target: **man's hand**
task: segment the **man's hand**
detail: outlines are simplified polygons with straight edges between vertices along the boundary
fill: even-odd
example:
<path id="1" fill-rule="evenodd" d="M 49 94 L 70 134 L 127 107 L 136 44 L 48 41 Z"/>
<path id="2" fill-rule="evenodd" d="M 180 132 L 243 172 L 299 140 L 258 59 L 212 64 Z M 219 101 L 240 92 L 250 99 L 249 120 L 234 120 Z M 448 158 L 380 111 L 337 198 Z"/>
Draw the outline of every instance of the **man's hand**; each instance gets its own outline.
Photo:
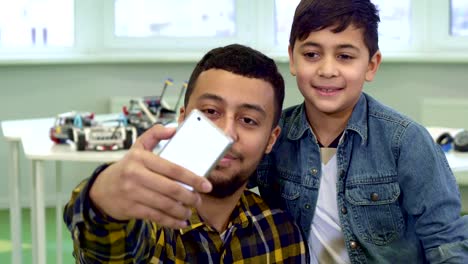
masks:
<path id="1" fill-rule="evenodd" d="M 147 219 L 153 221 L 162 226 L 173 228 L 186 227 L 186 221 L 191 215 L 191 207 L 197 207 L 201 201 L 200 196 L 197 192 L 210 192 L 212 187 L 208 180 L 193 173 L 154 154 L 153 149 L 160 141 L 171 138 L 175 132 L 175 128 L 167 128 L 160 125 L 155 125 L 140 136 L 123 159 L 113 164 L 100 173 L 90 190 L 90 198 L 94 205 L 103 213 L 118 220 L 141 219 Z M 182 186 L 177 182 L 182 182 L 194 188 L 193 193 Z"/>

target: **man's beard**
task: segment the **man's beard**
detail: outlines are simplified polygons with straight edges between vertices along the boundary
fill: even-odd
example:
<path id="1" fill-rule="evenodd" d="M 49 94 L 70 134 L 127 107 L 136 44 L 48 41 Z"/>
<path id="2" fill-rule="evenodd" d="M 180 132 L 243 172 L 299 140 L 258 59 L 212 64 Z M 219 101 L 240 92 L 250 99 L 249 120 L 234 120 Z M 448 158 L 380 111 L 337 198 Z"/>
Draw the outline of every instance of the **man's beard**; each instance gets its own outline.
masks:
<path id="1" fill-rule="evenodd" d="M 209 176 L 207 179 L 210 181 L 213 187 L 211 192 L 207 194 L 213 197 L 218 198 L 225 198 L 232 195 L 233 194 L 237 191 L 244 185 L 246 184 L 249 179 L 249 177 L 239 173 L 232 177 L 228 179 L 221 179 L 218 177 L 214 177 L 214 178 Z"/>

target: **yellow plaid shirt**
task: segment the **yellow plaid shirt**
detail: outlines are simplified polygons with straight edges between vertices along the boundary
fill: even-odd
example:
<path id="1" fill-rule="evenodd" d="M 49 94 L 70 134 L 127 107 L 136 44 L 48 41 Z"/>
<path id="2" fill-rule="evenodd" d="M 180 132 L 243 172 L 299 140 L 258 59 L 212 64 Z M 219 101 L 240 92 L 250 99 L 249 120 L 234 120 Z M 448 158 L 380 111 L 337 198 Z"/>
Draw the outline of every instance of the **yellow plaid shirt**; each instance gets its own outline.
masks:
<path id="1" fill-rule="evenodd" d="M 300 230 L 289 215 L 278 209 L 270 209 L 259 196 L 247 190 L 243 194 L 232 214 L 228 227 L 224 233 L 220 234 L 214 229 L 203 222 L 195 210 L 186 228 L 177 230 L 161 227 L 152 222 L 143 220 L 116 221 L 97 214 L 90 204 L 88 193 L 89 188 L 99 171 L 89 180 L 83 181 L 73 192 L 71 199 L 65 207 L 64 219 L 72 235 L 74 243 L 74 256 L 77 263 L 305 263 L 309 262 L 308 248 Z"/>

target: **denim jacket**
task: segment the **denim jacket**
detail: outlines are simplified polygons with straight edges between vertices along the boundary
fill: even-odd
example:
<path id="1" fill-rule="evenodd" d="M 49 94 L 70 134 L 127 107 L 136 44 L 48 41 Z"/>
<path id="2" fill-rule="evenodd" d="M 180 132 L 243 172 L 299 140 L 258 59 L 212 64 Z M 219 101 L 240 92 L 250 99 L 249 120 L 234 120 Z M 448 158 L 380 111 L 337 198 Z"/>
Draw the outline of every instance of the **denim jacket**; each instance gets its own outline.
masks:
<path id="1" fill-rule="evenodd" d="M 468 263 L 468 216 L 460 217 L 461 205 L 458 187 L 444 154 L 424 127 L 378 102 L 363 92 L 345 129 L 337 149 L 338 176 L 337 187 L 337 197 L 340 222 L 351 263 Z M 262 196 L 274 206 L 289 210 L 308 238 L 317 200 L 321 173 L 320 149 L 316 138 L 309 126 L 305 112 L 304 103 L 284 110 L 281 121 L 282 132 L 272 152 L 264 158 L 257 169 L 256 182 Z"/>

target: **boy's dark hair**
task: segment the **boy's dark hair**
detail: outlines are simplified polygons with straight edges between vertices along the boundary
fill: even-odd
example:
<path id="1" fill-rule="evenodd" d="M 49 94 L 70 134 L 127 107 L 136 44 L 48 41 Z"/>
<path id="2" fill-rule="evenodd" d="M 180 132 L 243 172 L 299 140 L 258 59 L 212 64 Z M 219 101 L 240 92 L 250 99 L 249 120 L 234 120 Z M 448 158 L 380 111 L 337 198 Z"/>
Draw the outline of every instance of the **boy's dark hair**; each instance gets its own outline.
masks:
<path id="1" fill-rule="evenodd" d="M 189 79 L 184 100 L 184 105 L 186 106 L 196 84 L 197 79 L 202 72 L 212 69 L 217 69 L 224 70 L 239 75 L 250 78 L 261 79 L 271 84 L 274 92 L 274 104 L 275 110 L 273 127 L 278 124 L 282 109 L 285 93 L 285 86 L 283 78 L 273 60 L 260 52 L 249 47 L 238 44 L 233 44 L 223 47 L 215 48 L 210 51 L 198 62 Z"/>
<path id="2" fill-rule="evenodd" d="M 296 9 L 292 25 L 289 42 L 291 48 L 293 48 L 296 40 L 305 40 L 311 32 L 318 31 L 334 25 L 333 33 L 343 32 L 348 26 L 353 25 L 357 28 L 363 29 L 363 40 L 369 51 L 370 58 L 379 50 L 378 43 L 378 24 L 380 21 L 378 11 L 373 3 L 369 0 L 301 0 Z"/>

